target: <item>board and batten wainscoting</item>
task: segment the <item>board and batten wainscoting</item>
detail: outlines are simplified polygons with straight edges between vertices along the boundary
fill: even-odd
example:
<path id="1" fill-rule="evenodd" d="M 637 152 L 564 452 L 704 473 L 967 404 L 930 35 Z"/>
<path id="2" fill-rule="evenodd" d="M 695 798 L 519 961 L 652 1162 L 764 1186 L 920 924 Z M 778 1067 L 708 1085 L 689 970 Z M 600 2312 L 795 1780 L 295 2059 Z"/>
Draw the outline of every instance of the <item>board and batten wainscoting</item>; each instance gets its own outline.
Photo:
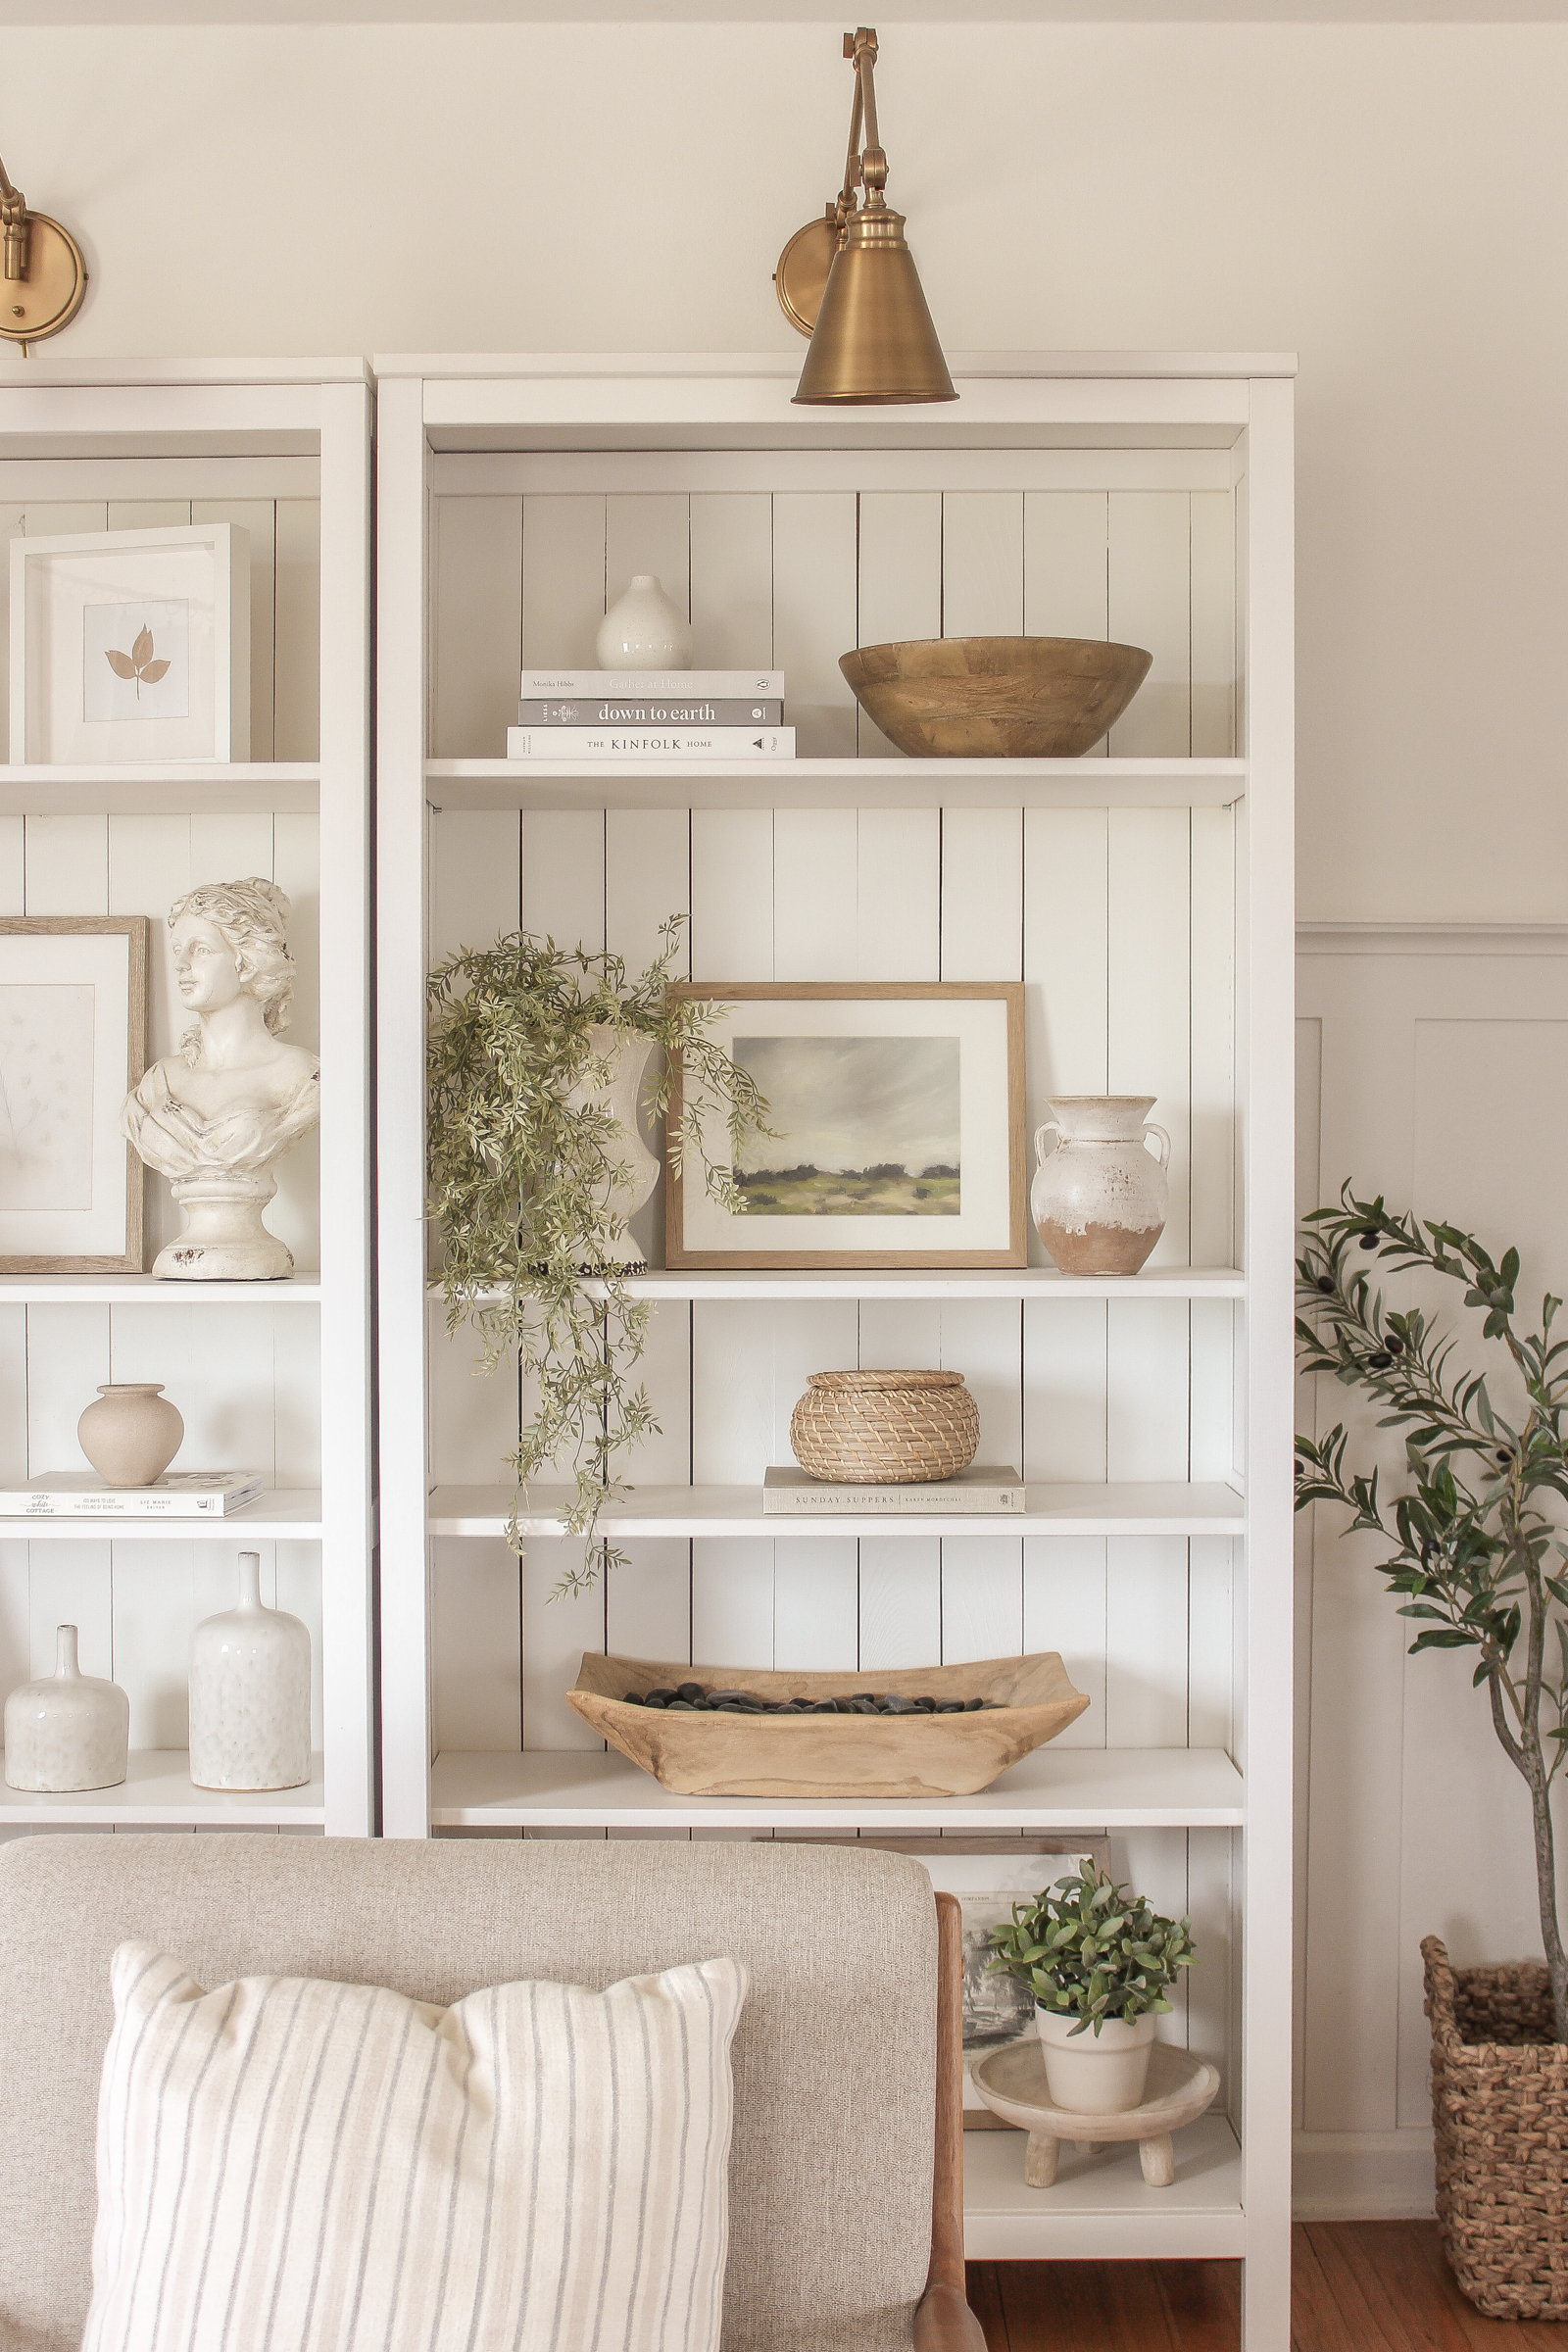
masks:
<path id="1" fill-rule="evenodd" d="M 1344 1540 L 1323 1505 L 1298 1522 L 1296 2031 L 1295 2207 L 1303 2217 L 1399 2217 L 1431 2213 L 1433 2189 L 1427 2022 L 1422 2010 L 1421 1936 L 1441 1934 L 1456 1963 L 1539 1957 L 1540 1941 L 1527 1795 L 1497 1745 L 1464 1652 L 1405 1656 L 1410 1630 L 1370 1566 L 1378 1551 L 1368 1539 Z M 1473 1230 L 1496 1257 L 1511 1243 L 1522 1252 L 1518 1314 L 1533 1326 L 1544 1290 L 1568 1295 L 1568 926 L 1306 924 L 1298 925 L 1298 1209 L 1334 1200 L 1346 1175 L 1363 1193 Z M 1309 1431 L 1345 1418 L 1349 1393 L 1322 1377 L 1300 1383 L 1299 1425 Z M 1432 1306 L 1475 1329 L 1456 1287 L 1434 1279 Z M 1376 1454 L 1396 1481 L 1402 1449 L 1384 1441 Z M 1362 1457 L 1373 1458 L 1370 1416 L 1361 1415 Z M 1383 1289 L 1398 1298 L 1410 1280 L 1394 1275 Z"/>

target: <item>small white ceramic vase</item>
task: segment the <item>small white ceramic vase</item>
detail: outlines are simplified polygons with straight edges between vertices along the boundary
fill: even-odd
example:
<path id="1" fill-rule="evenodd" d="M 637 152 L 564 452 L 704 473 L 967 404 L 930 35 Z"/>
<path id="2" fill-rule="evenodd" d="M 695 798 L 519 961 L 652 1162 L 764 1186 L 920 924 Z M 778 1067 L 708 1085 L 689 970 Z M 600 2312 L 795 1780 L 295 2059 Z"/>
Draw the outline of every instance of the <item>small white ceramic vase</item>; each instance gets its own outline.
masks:
<path id="1" fill-rule="evenodd" d="M 69 1624 L 57 1628 L 57 1667 L 54 1675 L 20 1686 L 7 1698 L 4 1715 L 6 1783 L 15 1789 L 32 1792 L 65 1792 L 116 1787 L 127 1778 L 129 1703 L 125 1692 L 111 1681 L 80 1674 L 76 1626 Z"/>
<path id="2" fill-rule="evenodd" d="M 614 1118 L 620 1132 L 607 1147 L 611 1156 L 629 1164 L 630 1180 L 618 1186 L 607 1185 L 603 1197 L 608 1207 L 622 1222 L 623 1232 L 601 1255 L 601 1261 L 640 1266 L 647 1261 L 629 1232 L 630 1217 L 650 1200 L 658 1181 L 661 1162 L 642 1138 L 638 1113 L 645 1073 L 654 1049 L 653 1040 L 635 1037 L 623 1040 L 617 1055 L 614 1052 L 614 1030 L 606 1023 L 591 1030 L 594 1052 L 613 1061 L 614 1073 L 610 1085 L 596 1093 L 582 1082 L 565 1098 L 570 1108 L 582 1108 L 591 1104 Z"/>
<path id="3" fill-rule="evenodd" d="M 260 1555 L 253 1550 L 239 1554 L 240 1592 L 237 1607 L 199 1623 L 191 1638 L 189 1680 L 189 1770 L 194 1786 L 220 1790 L 263 1790 L 297 1787 L 309 1781 L 311 1753 L 311 1643 L 308 1629 L 296 1616 L 264 1605 L 260 1591 Z"/>
<path id="4" fill-rule="evenodd" d="M 1032 1217 L 1048 1253 L 1059 1269 L 1070 1274 L 1134 1274 L 1144 1265 L 1163 1231 L 1168 1205 L 1167 1170 L 1172 1146 L 1166 1129 L 1147 1119 L 1155 1098 L 1076 1096 L 1050 1099 L 1051 1117 L 1036 1131 L 1035 1146 L 1038 1164 L 1031 1191 Z M 1157 1159 L 1146 1150 L 1145 1136 L 1156 1139 Z M 1057 1135 L 1056 1149 L 1048 1154 L 1047 1137 Z"/>
<path id="5" fill-rule="evenodd" d="M 163 1394 L 162 1384 L 140 1383 L 101 1384 L 97 1399 L 83 1410 L 76 1429 L 83 1453 L 108 1486 L 115 1488 L 141 1488 L 153 1484 L 172 1463 L 182 1442 L 185 1427 L 178 1409 Z"/>
<path id="6" fill-rule="evenodd" d="M 682 670 L 691 665 L 691 632 L 688 620 L 655 575 L 635 574 L 625 592 L 608 612 L 596 637 L 599 665 L 606 670 L 648 671 Z"/>
<path id="7" fill-rule="evenodd" d="M 1037 2004 L 1036 2017 L 1052 2104 L 1069 2112 L 1098 2115 L 1125 2112 L 1142 2104 L 1154 2038 L 1155 2017 L 1149 2013 L 1133 2021 L 1102 2020 L 1098 2037 L 1092 2026 L 1074 2037 L 1073 2029 L 1081 2022 L 1075 2014 L 1048 2010 Z"/>
<path id="8" fill-rule="evenodd" d="M 276 1193 L 275 1179 L 265 1170 L 258 1174 L 209 1172 L 172 1182 L 172 1197 L 185 1212 L 185 1230 L 159 1252 L 152 1271 L 159 1279 L 204 1281 L 283 1279 L 295 1270 L 289 1247 L 265 1227 L 261 1211 Z"/>

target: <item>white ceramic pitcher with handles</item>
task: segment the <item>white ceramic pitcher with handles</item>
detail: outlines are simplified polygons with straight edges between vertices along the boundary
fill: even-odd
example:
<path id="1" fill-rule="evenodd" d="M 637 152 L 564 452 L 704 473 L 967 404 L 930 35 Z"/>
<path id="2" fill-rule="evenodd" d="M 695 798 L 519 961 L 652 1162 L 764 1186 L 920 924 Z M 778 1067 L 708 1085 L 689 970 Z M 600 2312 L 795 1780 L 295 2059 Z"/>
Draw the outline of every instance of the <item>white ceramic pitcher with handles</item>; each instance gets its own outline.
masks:
<path id="1" fill-rule="evenodd" d="M 1143 1266 L 1162 1233 L 1168 1206 L 1167 1171 L 1172 1146 L 1167 1130 L 1148 1118 L 1156 1098 L 1073 1096 L 1050 1099 L 1051 1115 L 1034 1136 L 1037 1165 L 1031 1192 L 1031 1212 L 1045 1248 L 1057 1268 L 1071 1274 L 1134 1274 Z M 1146 1149 L 1147 1136 L 1156 1140 L 1157 1158 Z M 1048 1152 L 1047 1138 L 1056 1135 L 1055 1150 Z"/>

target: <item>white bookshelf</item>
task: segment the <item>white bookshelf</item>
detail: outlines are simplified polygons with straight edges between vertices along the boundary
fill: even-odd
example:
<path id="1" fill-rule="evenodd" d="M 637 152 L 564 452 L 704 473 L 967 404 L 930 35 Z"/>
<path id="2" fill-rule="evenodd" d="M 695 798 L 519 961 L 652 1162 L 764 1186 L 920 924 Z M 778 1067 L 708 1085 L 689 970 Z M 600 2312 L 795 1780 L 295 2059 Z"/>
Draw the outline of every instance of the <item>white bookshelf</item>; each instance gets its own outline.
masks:
<path id="1" fill-rule="evenodd" d="M 0 1788 L 4 1834 L 60 1826 L 188 1829 L 238 1824 L 365 1835 L 374 1829 L 369 1153 L 369 662 L 372 390 L 362 362 L 37 364 L 0 389 L 0 538 L 228 519 L 251 533 L 253 759 L 243 763 L 0 764 L 0 895 L 9 913 L 151 916 L 150 1054 L 170 1053 L 185 1020 L 172 990 L 165 919 L 170 903 L 195 883 L 259 873 L 276 880 L 294 903 L 289 934 L 298 968 L 293 1036 L 321 1054 L 322 1127 L 282 1161 L 269 1222 L 289 1242 L 299 1272 L 281 1283 L 159 1283 L 149 1274 L 0 1275 L 0 1369 L 15 1408 L 4 1416 L 5 1483 L 82 1467 L 74 1423 L 101 1381 L 160 1379 L 187 1424 L 177 1467 L 259 1467 L 269 1490 L 250 1508 L 220 1521 L 0 1520 L 0 1684 L 52 1669 L 56 1621 L 79 1624 L 83 1669 L 117 1678 L 130 1697 L 132 1761 L 122 1788 L 43 1799 Z M 239 1547 L 261 1550 L 265 1595 L 304 1618 L 313 1637 L 316 1767 L 305 1788 L 234 1798 L 193 1788 L 184 1762 L 186 1664 L 192 1625 L 233 1601 Z M 163 1178 L 148 1174 L 146 1264 L 181 1223 Z"/>
<path id="2" fill-rule="evenodd" d="M 1106 1828 L 1116 1868 L 1169 1911 L 1191 1910 L 1203 1959 L 1166 2030 L 1221 2067 L 1221 2102 L 1180 2147 L 1176 2189 L 1155 2193 L 1116 2158 L 1064 2171 L 1060 2194 L 1026 2191 L 1012 2135 L 972 2133 L 965 2151 L 970 2253 L 1014 2256 L 1242 2255 L 1250 2352 L 1289 2345 L 1293 606 L 1291 362 L 997 355 L 956 361 L 957 403 L 939 412 L 797 412 L 787 360 L 379 360 L 379 1073 L 383 1789 L 386 1832 L 753 1837 L 795 1828 L 934 1832 Z M 1148 1269 L 1132 1282 L 1066 1280 L 1035 1249 L 1022 1271 L 665 1272 L 658 1201 L 636 1226 L 654 1316 L 641 1374 L 661 1422 L 607 1520 L 629 1563 L 588 1597 L 549 1598 L 581 1550 L 562 1531 L 562 1491 L 528 1496 L 520 1565 L 505 1540 L 514 1498 L 502 1468 L 524 1400 L 512 1374 L 475 1384 L 471 1338 L 448 1339 L 422 1235 L 424 968 L 517 925 L 646 964 L 668 912 L 688 916 L 683 973 L 696 980 L 1006 979 L 1025 983 L 1030 1129 L 1053 1092 L 1149 1092 L 1175 1138 L 1171 1220 Z M 972 1798 L 875 1803 L 676 1797 L 597 1741 L 564 1701 L 583 1650 L 852 1675 L 1056 1647 L 1092 1705 L 1064 1736 Z M 502 759 L 520 665 L 588 661 L 597 617 L 634 568 L 687 599 L 698 661 L 783 668 L 800 759 L 760 767 L 672 761 L 591 767 Z M 903 760 L 856 709 L 836 665 L 849 645 L 943 632 L 1116 636 L 1151 648 L 1152 674 L 1102 752 L 1076 762 Z M 1021 1520 L 763 1519 L 760 1487 L 809 1371 L 856 1362 L 962 1369 L 981 1406 L 981 1459 L 1017 1462 L 1029 1489 Z"/>

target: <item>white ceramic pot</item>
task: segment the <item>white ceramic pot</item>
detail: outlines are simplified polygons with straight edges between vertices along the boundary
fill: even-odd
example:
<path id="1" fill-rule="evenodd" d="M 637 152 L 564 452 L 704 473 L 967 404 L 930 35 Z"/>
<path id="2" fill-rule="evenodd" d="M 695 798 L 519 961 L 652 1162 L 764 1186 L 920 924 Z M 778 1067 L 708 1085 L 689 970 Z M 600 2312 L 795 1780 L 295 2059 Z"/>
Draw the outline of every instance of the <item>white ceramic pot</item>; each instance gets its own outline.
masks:
<path id="1" fill-rule="evenodd" d="M 239 1554 L 240 1592 L 237 1607 L 203 1621 L 192 1634 L 189 1670 L 190 1776 L 195 1786 L 216 1789 L 260 1790 L 297 1787 L 309 1781 L 311 1749 L 311 1643 L 307 1627 L 293 1615 L 268 1607 L 260 1595 L 260 1554 L 245 1550 Z"/>
<path id="2" fill-rule="evenodd" d="M 659 1179 L 660 1161 L 644 1141 L 639 1126 L 639 1103 L 647 1065 L 654 1050 L 653 1040 L 636 1037 L 623 1040 L 616 1054 L 613 1029 L 606 1023 L 591 1030 L 594 1051 L 613 1062 L 612 1084 L 596 1093 L 581 1083 L 565 1098 L 570 1108 L 600 1107 L 616 1121 L 620 1134 L 607 1147 L 612 1156 L 629 1165 L 630 1180 L 618 1186 L 607 1185 L 602 1198 L 623 1228 L 619 1236 L 601 1255 L 604 1261 L 642 1265 L 645 1257 L 628 1231 L 630 1217 L 650 1200 Z"/>
<path id="3" fill-rule="evenodd" d="M 1057 1268 L 1071 1274 L 1134 1274 L 1144 1265 L 1163 1231 L 1168 1205 L 1167 1170 L 1172 1146 L 1166 1129 L 1147 1119 L 1155 1098 L 1076 1096 L 1050 1099 L 1051 1117 L 1036 1131 L 1035 1146 L 1038 1164 L 1031 1191 L 1031 1211 L 1044 1246 Z M 1156 1140 L 1157 1159 L 1146 1149 L 1146 1136 Z M 1056 1148 L 1048 1154 L 1047 1138 L 1055 1133 Z"/>
<path id="4" fill-rule="evenodd" d="M 114 1383 L 100 1386 L 97 1399 L 85 1408 L 78 1421 L 78 1441 L 89 1462 L 111 1488 L 137 1488 L 151 1485 L 169 1467 L 183 1441 L 184 1425 L 178 1409 L 163 1395 L 162 1383 Z"/>
<path id="5" fill-rule="evenodd" d="M 1142 2104 L 1156 2025 L 1152 2013 L 1131 2022 L 1102 2019 L 1098 2036 L 1092 2027 L 1073 2037 L 1073 2030 L 1080 2022 L 1075 2014 L 1051 2011 L 1037 2004 L 1035 2017 L 1053 2104 L 1070 2112 L 1099 2115 L 1121 2113 Z"/>
<path id="6" fill-rule="evenodd" d="M 651 671 L 681 670 L 691 665 L 691 630 L 685 615 L 665 591 L 656 575 L 634 575 L 626 591 L 608 612 L 596 637 L 599 665 L 606 670 Z"/>
<path id="7" fill-rule="evenodd" d="M 57 1628 L 57 1667 L 54 1675 L 20 1686 L 7 1698 L 4 1714 L 6 1783 L 16 1789 L 36 1792 L 64 1792 L 113 1787 L 125 1781 L 128 1761 L 129 1703 L 125 1692 L 113 1682 L 80 1674 L 76 1626 L 67 1624 Z"/>

